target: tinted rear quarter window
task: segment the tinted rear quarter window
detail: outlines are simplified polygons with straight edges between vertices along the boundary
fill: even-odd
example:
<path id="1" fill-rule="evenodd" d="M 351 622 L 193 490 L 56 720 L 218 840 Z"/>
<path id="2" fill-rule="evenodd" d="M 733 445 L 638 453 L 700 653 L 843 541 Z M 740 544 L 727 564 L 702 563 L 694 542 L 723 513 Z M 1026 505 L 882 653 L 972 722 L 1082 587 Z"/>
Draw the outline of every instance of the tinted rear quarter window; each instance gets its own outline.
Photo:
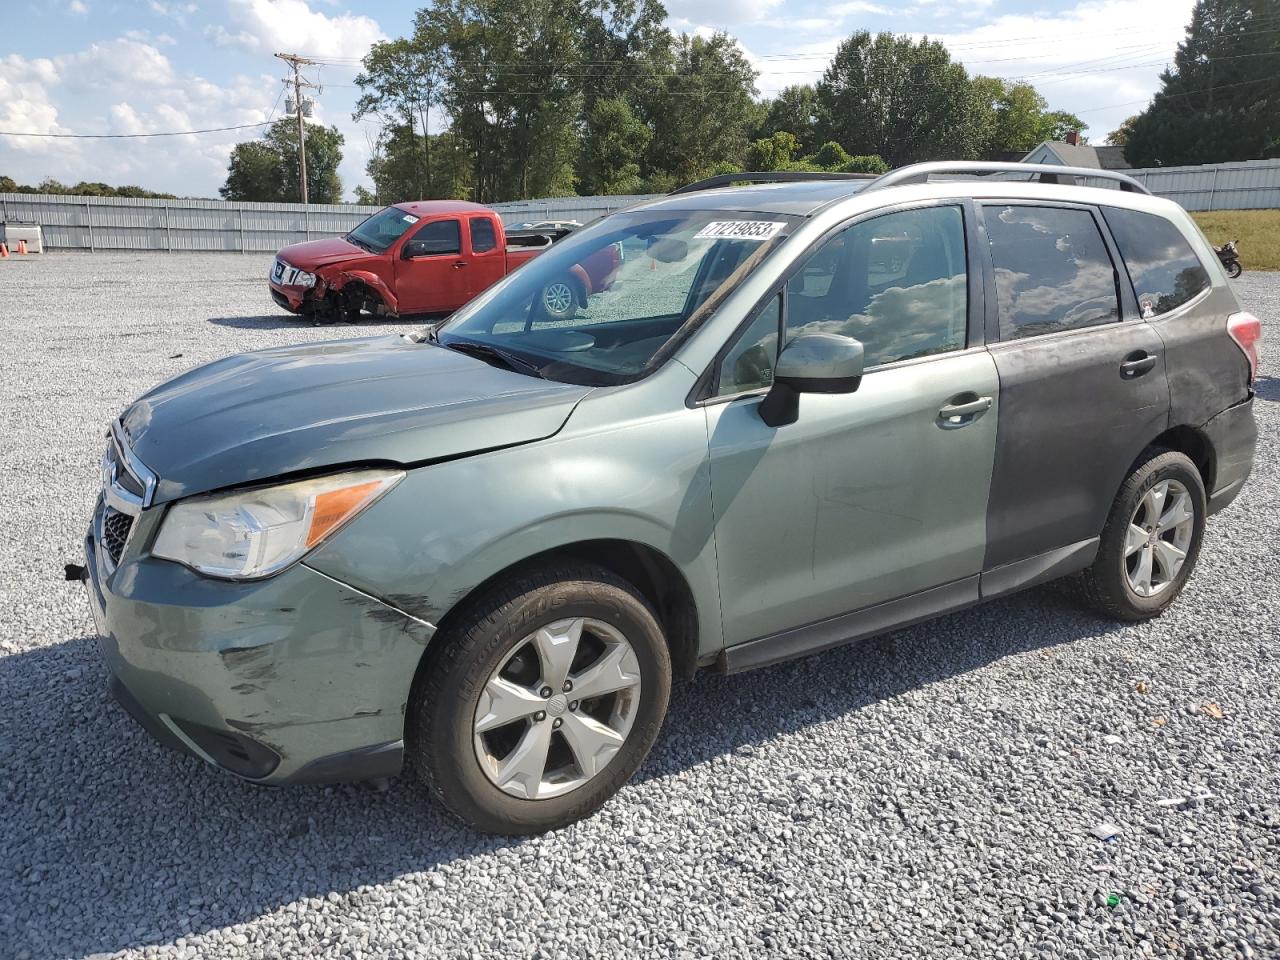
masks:
<path id="1" fill-rule="evenodd" d="M 1119 311 L 1114 266 L 1092 214 L 1086 210 L 1036 206 L 994 205 L 986 207 L 984 217 L 992 254 L 1000 313 L 1000 338 L 1009 340 L 1118 321 Z"/>
<path id="2" fill-rule="evenodd" d="M 470 219 L 470 224 L 473 253 L 481 253 L 490 251 L 497 246 L 496 235 L 492 221 L 484 217 Z"/>
<path id="3" fill-rule="evenodd" d="M 1104 216 L 1126 265 L 1143 317 L 1152 317 L 1173 310 L 1192 299 L 1211 285 L 1209 274 L 1180 230 L 1172 223 L 1163 217 L 1138 211 L 1112 207 L 1104 209 Z"/>

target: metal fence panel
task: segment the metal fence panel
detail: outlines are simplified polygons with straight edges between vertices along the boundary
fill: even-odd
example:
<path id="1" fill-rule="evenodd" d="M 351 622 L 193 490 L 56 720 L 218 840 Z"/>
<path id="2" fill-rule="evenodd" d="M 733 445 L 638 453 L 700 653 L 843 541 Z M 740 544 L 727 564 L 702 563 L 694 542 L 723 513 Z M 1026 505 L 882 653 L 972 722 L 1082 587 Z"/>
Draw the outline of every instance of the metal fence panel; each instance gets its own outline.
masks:
<path id="1" fill-rule="evenodd" d="M 270 253 L 290 244 L 347 232 L 379 207 L 338 204 L 280 204 L 183 199 L 155 200 L 0 193 L 0 222 L 32 221 L 42 225 L 47 249 L 220 251 Z M 1280 208 L 1280 159 L 1188 167 L 1152 168 L 1127 171 L 1156 194 L 1176 200 L 1188 210 L 1253 209 Z M 565 197 L 493 204 L 505 224 L 567 218 L 585 222 L 656 196 L 652 195 Z"/>

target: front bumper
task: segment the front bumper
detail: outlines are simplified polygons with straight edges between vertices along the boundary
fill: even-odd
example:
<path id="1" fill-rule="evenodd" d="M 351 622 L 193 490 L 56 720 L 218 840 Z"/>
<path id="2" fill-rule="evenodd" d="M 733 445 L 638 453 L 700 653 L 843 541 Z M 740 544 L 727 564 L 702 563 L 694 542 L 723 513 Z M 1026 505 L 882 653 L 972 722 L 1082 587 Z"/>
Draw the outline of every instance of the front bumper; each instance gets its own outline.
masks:
<path id="1" fill-rule="evenodd" d="M 86 540 L 86 585 L 113 694 L 142 727 L 166 745 L 194 755 L 249 781 L 271 784 L 364 780 L 397 775 L 403 760 L 404 718 L 412 677 L 435 628 L 301 563 L 269 580 L 239 584 L 209 579 L 171 562 L 150 558 L 142 546 L 153 535 L 160 509 L 146 510 L 115 568 L 90 532 Z"/>
<path id="2" fill-rule="evenodd" d="M 310 313 L 314 307 L 312 295 L 314 288 L 302 287 L 294 285 L 281 285 L 269 279 L 268 284 L 272 300 L 279 306 L 293 313 Z"/>
<path id="3" fill-rule="evenodd" d="M 1209 492 L 1207 513 L 1211 515 L 1225 508 L 1238 496 L 1253 468 L 1257 438 L 1257 429 L 1252 396 L 1242 402 L 1234 405 L 1209 420 L 1204 429 L 1214 452 L 1214 489 Z"/>

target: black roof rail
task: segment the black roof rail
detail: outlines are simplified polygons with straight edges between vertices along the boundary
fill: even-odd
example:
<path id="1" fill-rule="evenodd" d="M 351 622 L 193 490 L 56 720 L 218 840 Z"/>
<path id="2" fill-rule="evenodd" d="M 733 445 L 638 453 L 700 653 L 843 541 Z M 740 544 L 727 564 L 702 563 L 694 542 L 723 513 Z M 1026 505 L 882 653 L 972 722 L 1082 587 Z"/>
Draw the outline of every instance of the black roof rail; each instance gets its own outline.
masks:
<path id="1" fill-rule="evenodd" d="M 782 183 L 816 181 L 845 181 L 849 180 L 870 181 L 877 179 L 876 174 L 809 171 L 763 171 L 720 174 L 682 186 L 672 191 L 671 196 L 722 187 L 737 183 Z"/>
<path id="2" fill-rule="evenodd" d="M 1016 173 L 1029 176 L 1038 174 L 1038 181 L 1042 183 L 1058 183 L 1060 177 L 1104 179 L 1118 182 L 1121 190 L 1150 195 L 1150 191 L 1141 182 L 1119 171 L 1091 168 L 1015 162 L 975 161 L 931 161 L 901 167 L 879 177 L 864 189 L 872 190 L 912 183 L 925 183 L 934 175 Z"/>

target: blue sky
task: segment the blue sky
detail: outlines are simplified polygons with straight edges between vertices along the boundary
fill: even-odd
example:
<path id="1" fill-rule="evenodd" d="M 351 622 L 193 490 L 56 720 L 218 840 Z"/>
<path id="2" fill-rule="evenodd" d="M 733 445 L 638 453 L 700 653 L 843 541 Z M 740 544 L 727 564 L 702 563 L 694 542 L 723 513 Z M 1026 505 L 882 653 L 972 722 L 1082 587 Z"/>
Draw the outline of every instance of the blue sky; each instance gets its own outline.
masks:
<path id="1" fill-rule="evenodd" d="M 329 0 L 4 0 L 0 12 L 0 131 L 80 133 L 140 133 L 246 124 L 280 115 L 283 65 L 272 56 L 277 50 L 302 53 L 331 61 L 309 73 L 323 87 L 314 119 L 339 126 L 347 138 L 341 175 L 349 196 L 356 183 L 368 183 L 363 170 L 376 127 L 351 120 L 357 59 L 377 40 L 402 35 L 410 28 L 415 3 L 383 0 L 358 4 Z M 1055 107 L 1074 111 L 1090 125 L 1086 133 L 1096 143 L 1149 99 L 1188 22 L 1193 0 L 701 0 L 668 0 L 669 23 L 677 31 L 734 33 L 761 73 L 757 86 L 765 97 L 790 84 L 818 79 L 840 39 L 856 29 L 937 36 L 975 73 L 1028 79 Z M 216 196 L 232 145 L 259 132 L 247 131 L 142 140 L 58 140 L 0 137 L 0 171 L 22 181 L 99 179 L 187 195 Z"/>

